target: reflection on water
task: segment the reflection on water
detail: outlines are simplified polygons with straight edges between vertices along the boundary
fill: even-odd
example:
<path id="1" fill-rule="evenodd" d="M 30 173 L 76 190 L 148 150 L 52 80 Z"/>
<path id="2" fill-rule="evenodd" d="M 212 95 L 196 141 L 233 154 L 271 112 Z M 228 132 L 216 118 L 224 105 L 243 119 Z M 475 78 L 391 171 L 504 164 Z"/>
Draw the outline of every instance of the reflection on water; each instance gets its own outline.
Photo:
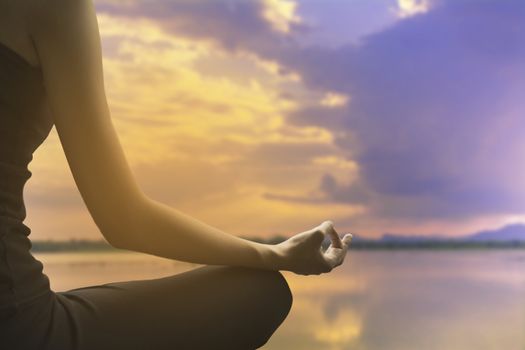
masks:
<path id="1" fill-rule="evenodd" d="M 339 349 L 380 350 L 441 349 L 514 350 L 525 349 L 525 251 L 388 251 L 384 252 L 350 252 L 344 265 L 326 275 L 304 277 L 285 272 L 295 298 L 289 317 L 264 348 L 273 349 L 335 350 Z M 133 253 L 62 253 L 36 255 L 42 262 L 55 290 L 62 290 L 95 284 L 126 280 L 155 278 L 191 269 L 197 266 Z"/>

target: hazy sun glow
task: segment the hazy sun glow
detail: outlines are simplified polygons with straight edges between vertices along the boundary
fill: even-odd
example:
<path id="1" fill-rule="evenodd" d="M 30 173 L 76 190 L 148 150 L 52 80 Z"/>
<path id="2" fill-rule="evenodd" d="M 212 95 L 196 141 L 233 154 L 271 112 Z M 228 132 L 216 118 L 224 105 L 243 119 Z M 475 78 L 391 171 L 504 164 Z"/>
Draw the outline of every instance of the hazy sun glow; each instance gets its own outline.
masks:
<path id="1" fill-rule="evenodd" d="M 324 95 L 324 96 L 321 101 L 321 105 L 332 108 L 335 108 L 345 106 L 349 101 L 349 97 L 345 95 L 336 93 L 334 92 L 329 92 Z"/>
<path id="2" fill-rule="evenodd" d="M 264 6 L 265 6 L 263 14 L 265 19 L 269 21 L 272 25 L 275 30 L 283 32 L 288 33 L 292 24 L 301 22 L 301 19 L 298 15 L 296 11 L 297 7 L 297 3 L 292 0 L 263 0 Z"/>
<path id="3" fill-rule="evenodd" d="M 398 9 L 397 13 L 401 18 L 408 17 L 427 12 L 430 7 L 429 0 L 397 0 Z"/>

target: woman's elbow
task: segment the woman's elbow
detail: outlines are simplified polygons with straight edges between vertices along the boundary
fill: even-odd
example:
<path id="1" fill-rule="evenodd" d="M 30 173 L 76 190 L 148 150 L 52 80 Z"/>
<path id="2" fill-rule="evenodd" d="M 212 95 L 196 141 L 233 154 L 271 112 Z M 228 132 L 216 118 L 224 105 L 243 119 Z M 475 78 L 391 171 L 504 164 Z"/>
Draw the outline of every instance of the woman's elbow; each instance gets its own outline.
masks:
<path id="1" fill-rule="evenodd" d="M 106 241 L 112 246 L 117 249 L 134 250 L 136 243 L 134 238 L 135 236 L 133 227 L 137 227 L 131 221 L 130 219 L 122 218 L 117 215 L 108 219 L 95 219 L 95 222 L 100 232 Z"/>
<path id="2" fill-rule="evenodd" d="M 130 245 L 126 242 L 127 241 L 118 235 L 112 234 L 102 233 L 104 237 L 108 244 L 117 249 L 130 250 Z"/>
<path id="3" fill-rule="evenodd" d="M 95 222 L 101 233 L 107 242 L 112 246 L 119 249 L 134 250 L 134 247 L 137 246 L 136 237 L 141 236 L 135 232 L 140 231 L 140 218 L 137 212 L 138 209 L 131 210 L 129 204 L 125 210 L 113 210 L 112 212 L 106 211 L 100 215 L 93 216 Z M 136 208 L 138 206 L 132 206 Z"/>
<path id="4" fill-rule="evenodd" d="M 106 223 L 102 223 L 100 219 L 95 219 L 96 226 L 98 227 L 99 231 L 102 235 L 108 244 L 115 248 L 120 249 L 128 249 L 126 240 L 121 232 L 115 228 L 115 225 L 108 224 Z"/>

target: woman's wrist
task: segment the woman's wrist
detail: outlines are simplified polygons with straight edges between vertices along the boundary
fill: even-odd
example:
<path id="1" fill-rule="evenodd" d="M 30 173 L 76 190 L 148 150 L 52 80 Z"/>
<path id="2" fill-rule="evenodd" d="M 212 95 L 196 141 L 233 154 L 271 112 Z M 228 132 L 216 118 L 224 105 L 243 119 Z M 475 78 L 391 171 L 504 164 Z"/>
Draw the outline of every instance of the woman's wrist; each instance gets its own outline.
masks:
<path id="1" fill-rule="evenodd" d="M 281 247 L 277 244 L 270 244 L 258 243 L 254 242 L 258 251 L 260 259 L 260 268 L 264 269 L 273 270 L 280 270 L 284 269 L 284 255 Z"/>

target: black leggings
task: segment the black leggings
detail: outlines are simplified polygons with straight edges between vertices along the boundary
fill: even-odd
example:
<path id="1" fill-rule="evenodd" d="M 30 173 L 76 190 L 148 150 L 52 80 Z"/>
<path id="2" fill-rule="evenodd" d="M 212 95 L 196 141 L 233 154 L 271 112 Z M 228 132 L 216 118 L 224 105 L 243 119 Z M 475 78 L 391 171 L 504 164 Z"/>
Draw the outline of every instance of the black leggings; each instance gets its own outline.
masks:
<path id="1" fill-rule="evenodd" d="M 19 310 L 7 324 L 0 326 L 0 349 L 95 350 L 114 349 L 118 350 L 207 349 L 255 349 L 264 345 L 288 314 L 292 304 L 292 296 L 286 280 L 278 271 L 222 266 L 206 266 L 164 278 L 104 284 L 57 293 L 51 292 Z"/>

